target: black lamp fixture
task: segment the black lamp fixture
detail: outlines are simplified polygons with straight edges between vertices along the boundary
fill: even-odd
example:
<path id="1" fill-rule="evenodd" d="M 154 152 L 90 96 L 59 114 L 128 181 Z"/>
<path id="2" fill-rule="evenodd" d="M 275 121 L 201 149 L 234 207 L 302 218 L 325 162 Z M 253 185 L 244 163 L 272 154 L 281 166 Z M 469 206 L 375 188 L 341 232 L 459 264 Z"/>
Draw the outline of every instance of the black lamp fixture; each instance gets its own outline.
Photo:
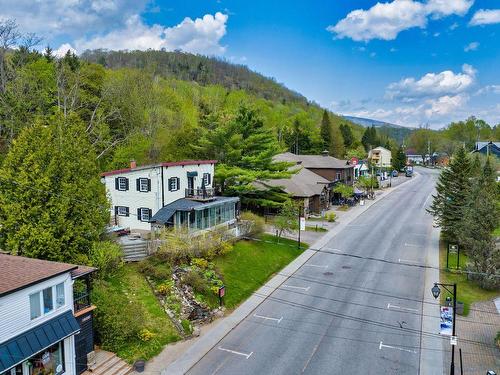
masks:
<path id="1" fill-rule="evenodd" d="M 441 291 L 438 285 L 436 284 L 438 283 L 435 283 L 431 290 L 432 294 L 436 300 L 439 296 Z"/>

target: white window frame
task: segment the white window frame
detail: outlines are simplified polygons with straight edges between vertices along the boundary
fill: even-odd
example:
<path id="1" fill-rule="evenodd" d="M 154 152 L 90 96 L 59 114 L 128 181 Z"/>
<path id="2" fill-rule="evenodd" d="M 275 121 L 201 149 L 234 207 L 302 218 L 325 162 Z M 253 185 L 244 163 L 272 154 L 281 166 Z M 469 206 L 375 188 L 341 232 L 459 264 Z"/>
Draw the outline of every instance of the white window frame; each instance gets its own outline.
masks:
<path id="1" fill-rule="evenodd" d="M 117 208 L 117 215 L 120 216 L 127 216 L 127 207 L 125 206 L 116 206 Z M 123 209 L 123 212 L 120 212 L 121 209 Z"/>
<path id="2" fill-rule="evenodd" d="M 118 177 L 118 190 L 121 191 L 126 191 L 127 189 L 127 181 L 126 183 L 127 178 L 125 177 Z M 123 182 L 123 187 L 122 185 Z"/>
<path id="3" fill-rule="evenodd" d="M 210 178 L 210 173 L 204 173 L 203 176 L 203 182 L 205 186 L 211 185 L 210 184 L 209 180 Z"/>
<path id="4" fill-rule="evenodd" d="M 29 309 L 30 316 L 30 320 L 33 321 L 40 318 L 51 314 L 65 307 L 67 299 L 66 292 L 65 283 L 63 282 L 41 289 L 36 292 L 29 294 L 29 298 L 30 310 Z M 52 296 L 52 309 L 46 313 L 44 309 L 44 304 L 43 291 L 51 288 Z M 31 296 L 38 295 L 39 301 L 39 310 L 40 314 L 36 317 L 31 318 Z M 57 286 L 62 284 L 64 299 L 64 303 L 58 307 L 57 300 Z"/>
<path id="5" fill-rule="evenodd" d="M 149 182 L 148 178 L 139 178 L 139 191 L 142 192 L 148 192 L 149 190 Z M 145 186 L 142 185 L 145 184 Z"/>
<path id="6" fill-rule="evenodd" d="M 145 208 L 144 207 L 140 208 L 140 221 L 147 222 L 149 222 L 151 218 L 150 219 L 149 212 L 149 208 Z M 145 220 L 144 216 L 148 217 Z"/>
<path id="7" fill-rule="evenodd" d="M 170 187 L 170 191 L 175 191 L 179 190 L 178 181 L 179 180 L 175 177 L 171 177 L 169 180 Z"/>

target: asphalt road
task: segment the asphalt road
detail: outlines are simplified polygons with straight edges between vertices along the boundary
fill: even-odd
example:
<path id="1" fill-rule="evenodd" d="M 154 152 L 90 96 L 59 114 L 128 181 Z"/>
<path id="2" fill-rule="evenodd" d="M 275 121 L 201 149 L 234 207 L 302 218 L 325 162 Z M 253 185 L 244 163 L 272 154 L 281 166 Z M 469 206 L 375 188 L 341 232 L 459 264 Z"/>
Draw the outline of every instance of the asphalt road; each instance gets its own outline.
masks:
<path id="1" fill-rule="evenodd" d="M 424 297 L 424 281 L 425 269 L 415 266 L 425 264 L 428 249 L 435 251 L 430 245 L 430 234 L 432 230 L 432 217 L 424 211 L 431 202 L 431 195 L 438 172 L 433 170 L 420 169 L 418 181 L 404 185 L 367 210 L 337 235 L 286 281 L 251 314 L 214 347 L 190 370 L 189 374 L 366 374 L 419 374 L 422 349 L 422 301 Z"/>

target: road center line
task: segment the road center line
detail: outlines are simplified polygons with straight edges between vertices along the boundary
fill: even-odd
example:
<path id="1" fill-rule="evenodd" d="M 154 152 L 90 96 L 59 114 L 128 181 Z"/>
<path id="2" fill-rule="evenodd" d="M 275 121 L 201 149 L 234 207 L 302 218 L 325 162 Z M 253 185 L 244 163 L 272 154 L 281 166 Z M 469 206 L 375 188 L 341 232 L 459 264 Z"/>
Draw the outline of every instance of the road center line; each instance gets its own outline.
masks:
<path id="1" fill-rule="evenodd" d="M 253 353 L 253 351 L 250 353 L 249 354 L 236 351 L 228 349 L 222 348 L 223 347 L 218 347 L 218 349 L 224 351 L 234 354 L 246 357 L 247 360 Z"/>
<path id="2" fill-rule="evenodd" d="M 395 346 L 387 345 L 383 344 L 383 341 L 380 341 L 379 350 L 382 350 L 382 348 L 389 348 L 398 350 L 407 352 L 416 354 L 417 353 L 416 351 L 404 348 L 397 347 Z"/>
<path id="3" fill-rule="evenodd" d="M 410 308 L 398 306 L 396 305 L 392 305 L 389 303 L 388 302 L 387 309 L 394 309 L 406 311 L 416 312 L 420 311 L 417 309 Z"/>
<path id="4" fill-rule="evenodd" d="M 304 266 L 310 267 L 325 268 L 325 269 L 328 268 L 328 265 L 322 265 L 308 264 L 304 264 Z"/>
<path id="5" fill-rule="evenodd" d="M 282 286 L 286 288 L 298 289 L 302 290 L 307 291 L 311 288 L 309 287 L 302 287 L 294 286 L 283 284 Z"/>
<path id="6" fill-rule="evenodd" d="M 282 321 L 283 317 L 277 318 L 269 317 L 256 314 L 252 315 L 257 318 L 259 318 L 267 320 L 277 321 L 278 323 L 278 324 Z"/>

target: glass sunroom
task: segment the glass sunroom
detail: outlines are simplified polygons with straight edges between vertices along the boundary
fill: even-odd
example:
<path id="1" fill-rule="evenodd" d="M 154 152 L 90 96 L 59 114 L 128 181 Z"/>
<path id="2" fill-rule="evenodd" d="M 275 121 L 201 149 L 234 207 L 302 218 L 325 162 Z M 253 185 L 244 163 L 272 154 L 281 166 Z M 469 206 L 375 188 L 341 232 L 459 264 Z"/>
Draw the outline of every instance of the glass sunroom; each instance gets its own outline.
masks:
<path id="1" fill-rule="evenodd" d="M 208 230 L 221 225 L 225 224 L 229 225 L 235 222 L 239 211 L 239 198 L 235 197 L 214 197 L 214 199 L 208 202 L 204 202 L 183 198 L 173 202 L 165 206 L 156 213 L 151 220 L 152 224 L 158 226 L 165 226 L 179 228 L 186 228 L 190 231 Z"/>

